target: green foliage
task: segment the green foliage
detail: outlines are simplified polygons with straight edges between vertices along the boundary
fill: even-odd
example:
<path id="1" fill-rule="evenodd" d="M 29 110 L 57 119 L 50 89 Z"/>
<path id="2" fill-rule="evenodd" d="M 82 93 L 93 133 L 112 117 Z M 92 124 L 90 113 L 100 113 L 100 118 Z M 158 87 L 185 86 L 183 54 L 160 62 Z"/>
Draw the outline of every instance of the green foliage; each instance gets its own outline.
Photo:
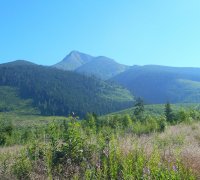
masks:
<path id="1" fill-rule="evenodd" d="M 11 122 L 12 121 L 7 121 L 3 119 L 0 119 L 0 146 L 5 145 L 7 140 L 12 134 L 13 130 L 13 126 Z"/>
<path id="2" fill-rule="evenodd" d="M 12 167 L 13 174 L 17 177 L 17 179 L 21 180 L 30 179 L 30 174 L 32 169 L 32 165 L 30 161 L 23 152 L 15 161 L 15 162 Z"/>
<path id="3" fill-rule="evenodd" d="M 131 117 L 127 114 L 122 118 L 121 122 L 122 120 L 122 124 L 123 128 L 129 128 L 127 127 L 131 128 L 133 124 Z"/>
<path id="4" fill-rule="evenodd" d="M 137 98 L 136 101 L 135 105 L 133 106 L 135 107 L 134 111 L 134 115 L 138 117 L 142 116 L 142 115 L 144 111 L 144 103 L 142 99 L 141 98 Z"/>
<path id="5" fill-rule="evenodd" d="M 166 119 L 161 117 L 162 118 L 159 118 L 158 122 L 159 130 L 160 132 L 164 132 L 166 128 L 167 124 Z"/>
<path id="6" fill-rule="evenodd" d="M 120 115 L 108 116 L 104 117 L 99 120 L 98 125 L 99 126 L 102 128 L 109 127 L 114 130 L 120 132 L 126 132 L 133 133 L 139 135 L 144 134 L 148 134 L 154 132 L 161 132 L 165 130 L 167 124 L 165 118 L 148 115 L 140 117 L 139 119 L 134 116 L 131 117 L 130 115 L 126 114 L 124 115 L 118 116 Z"/>
<path id="7" fill-rule="evenodd" d="M 78 169 L 76 167 L 80 167 L 84 170 L 86 167 L 86 163 L 90 161 L 91 157 L 91 152 L 92 146 L 87 143 L 86 142 L 81 132 L 82 130 L 80 124 L 77 122 L 68 122 L 66 125 L 65 123 L 61 124 L 51 123 L 45 131 L 45 142 L 41 143 L 37 142 L 28 146 L 27 151 L 30 159 L 40 161 L 44 161 L 44 166 L 46 166 L 47 172 L 46 172 L 49 178 L 52 179 L 52 177 L 62 177 L 71 178 Z"/>
<path id="8" fill-rule="evenodd" d="M 162 159 L 160 153 L 156 148 L 150 156 L 145 156 L 144 149 L 142 148 L 132 151 L 125 155 L 124 156 L 118 146 L 116 147 L 114 139 L 111 139 L 108 143 L 103 150 L 102 154 L 100 157 L 96 170 L 93 170 L 93 175 L 92 173 L 88 174 L 88 170 L 85 176 L 89 179 L 93 177 L 93 179 L 196 179 L 191 174 L 190 170 L 185 169 L 183 165 L 178 161 L 178 159 L 174 162 L 162 163 Z"/>
<path id="9" fill-rule="evenodd" d="M 185 110 L 181 110 L 179 111 L 175 114 L 175 118 L 176 122 L 180 122 L 178 123 L 182 122 L 186 123 L 190 123 L 194 120 L 192 116 L 189 114 L 191 112 L 186 112 Z"/>
<path id="10" fill-rule="evenodd" d="M 85 118 L 87 127 L 88 127 L 90 131 L 95 132 L 96 132 L 96 126 L 97 116 L 94 115 L 90 113 L 87 113 Z"/>

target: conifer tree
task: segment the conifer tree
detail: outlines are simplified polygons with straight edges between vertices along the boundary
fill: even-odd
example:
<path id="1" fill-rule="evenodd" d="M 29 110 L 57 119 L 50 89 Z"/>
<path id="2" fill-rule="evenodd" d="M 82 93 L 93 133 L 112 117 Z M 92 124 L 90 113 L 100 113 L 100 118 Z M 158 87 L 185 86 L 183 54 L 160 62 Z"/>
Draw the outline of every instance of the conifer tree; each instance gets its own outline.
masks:
<path id="1" fill-rule="evenodd" d="M 135 107 L 134 111 L 134 115 L 137 116 L 141 116 L 144 111 L 144 102 L 141 98 L 137 98 L 136 101 L 135 106 L 133 107 Z"/>
<path id="2" fill-rule="evenodd" d="M 173 120 L 174 115 L 173 114 L 170 103 L 168 101 L 165 105 L 165 113 L 166 121 L 171 123 Z"/>

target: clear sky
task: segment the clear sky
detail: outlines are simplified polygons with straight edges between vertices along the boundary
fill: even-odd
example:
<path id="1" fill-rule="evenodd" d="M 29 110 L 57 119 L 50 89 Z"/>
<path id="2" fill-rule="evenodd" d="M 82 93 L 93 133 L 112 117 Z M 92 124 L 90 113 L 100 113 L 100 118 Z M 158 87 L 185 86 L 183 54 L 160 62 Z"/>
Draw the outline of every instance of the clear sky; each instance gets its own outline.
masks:
<path id="1" fill-rule="evenodd" d="M 0 0 L 0 63 L 6 62 L 19 59 L 25 59 L 39 64 L 50 65 L 54 64 L 63 59 L 70 51 L 75 50 L 96 56 L 103 55 L 114 59 L 118 62 L 129 65 L 159 64 L 159 65 L 200 67 L 200 0 L 103 0 Z"/>

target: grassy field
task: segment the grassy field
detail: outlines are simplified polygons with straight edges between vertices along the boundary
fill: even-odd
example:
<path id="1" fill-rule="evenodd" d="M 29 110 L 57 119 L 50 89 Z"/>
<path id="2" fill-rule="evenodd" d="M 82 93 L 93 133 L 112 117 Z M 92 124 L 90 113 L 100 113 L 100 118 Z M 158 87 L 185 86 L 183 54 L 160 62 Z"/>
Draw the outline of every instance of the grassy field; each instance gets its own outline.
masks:
<path id="1" fill-rule="evenodd" d="M 155 115 L 159 115 L 163 116 L 164 114 L 165 108 L 165 104 L 151 104 L 147 105 L 144 105 L 146 115 L 147 114 Z M 200 104 L 198 103 L 182 103 L 180 104 L 171 104 L 171 106 L 174 112 L 177 112 L 181 110 L 195 110 L 199 111 L 200 109 Z M 135 108 L 133 107 L 131 108 L 130 108 L 120 111 L 112 113 L 111 113 L 105 116 L 116 115 L 122 115 L 126 114 L 133 115 L 134 110 Z"/>
<path id="2" fill-rule="evenodd" d="M 19 128 L 25 127 L 25 128 L 29 127 L 40 126 L 47 124 L 49 122 L 62 120 L 68 118 L 63 117 L 49 116 L 41 116 L 39 110 L 35 107 L 32 104 L 32 100 L 30 99 L 21 99 L 19 96 L 19 91 L 15 88 L 10 87 L 6 86 L 0 86 L 0 119 L 4 119 L 8 121 L 11 121 L 14 127 Z"/>
<path id="3" fill-rule="evenodd" d="M 200 179 L 200 128 L 200 122 L 195 122 L 191 124 L 181 124 L 173 126 L 168 126 L 164 132 L 160 133 L 143 134 L 139 136 L 132 133 L 113 134 L 107 145 L 103 143 L 106 142 L 96 134 L 91 136 L 87 136 L 86 142 L 87 146 L 92 145 L 92 147 L 97 147 L 92 152 L 92 158 L 86 162 L 90 165 L 86 169 L 84 162 L 79 156 L 79 150 L 81 150 L 83 144 L 76 145 L 80 149 L 74 149 L 75 153 L 75 157 L 79 157 L 80 164 L 73 163 L 67 164 L 60 160 L 60 168 L 66 168 L 65 172 L 59 171 L 63 173 L 63 176 L 56 173 L 58 169 L 51 164 L 51 174 L 49 174 L 46 168 L 48 168 L 49 155 L 51 148 L 50 144 L 46 142 L 42 145 L 39 141 L 33 141 L 39 143 L 35 146 L 39 149 L 43 147 L 43 150 L 46 155 L 41 159 L 30 160 L 28 156 L 23 154 L 31 147 L 31 142 L 26 145 L 16 145 L 1 147 L 0 150 L 0 160 L 1 164 L 0 171 L 0 179 L 52 179 L 61 177 L 65 179 L 108 179 L 112 177 L 111 179 L 131 179 Z M 74 138 L 79 139 L 77 136 L 76 131 L 74 131 Z M 112 172 L 107 172 L 109 167 Z M 68 168 L 65 166 L 71 166 L 72 169 Z M 81 167 L 83 165 L 84 167 L 81 171 Z M 73 154 L 69 155 L 73 158 Z M 61 139 L 58 140 L 62 143 Z M 117 170 L 118 167 L 121 170 Z M 82 172 L 84 168 L 84 173 Z"/>

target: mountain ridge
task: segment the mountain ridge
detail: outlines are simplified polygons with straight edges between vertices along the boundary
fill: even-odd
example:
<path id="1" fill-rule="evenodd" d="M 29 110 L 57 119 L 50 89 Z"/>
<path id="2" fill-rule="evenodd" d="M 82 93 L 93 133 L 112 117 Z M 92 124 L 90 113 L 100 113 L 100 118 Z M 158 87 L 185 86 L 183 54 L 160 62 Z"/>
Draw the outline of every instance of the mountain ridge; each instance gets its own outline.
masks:
<path id="1" fill-rule="evenodd" d="M 63 60 L 59 62 L 52 66 L 55 67 L 62 70 L 67 70 L 72 71 L 84 64 L 90 61 L 93 57 L 84 53 L 79 52 L 74 50 L 75 51 L 71 51 L 67 56 L 65 56 Z"/>
<path id="2" fill-rule="evenodd" d="M 97 76 L 97 77 L 105 80 L 110 78 L 126 70 L 130 66 L 128 66 L 121 64 L 118 63 L 114 60 L 105 56 L 99 56 L 95 57 L 87 54 L 82 53 L 78 51 L 72 51 L 61 61 L 54 65 L 53 66 L 53 67 L 64 70 L 74 71 L 78 72 L 82 74 L 89 75 L 89 76 L 93 75 Z"/>
<path id="3" fill-rule="evenodd" d="M 148 103 L 165 103 L 168 101 L 173 103 L 190 102 L 200 102 L 200 93 L 199 95 L 200 89 L 200 68 L 187 68 L 163 66 L 151 65 L 150 66 L 146 65 L 147 66 L 133 66 L 126 71 L 110 79 L 118 83 L 132 92 L 136 96 L 142 97 Z"/>
<path id="4" fill-rule="evenodd" d="M 65 64 L 59 64 L 64 68 L 67 66 L 71 68 L 71 72 L 77 73 L 91 77 L 96 76 L 100 80 L 107 81 L 111 81 L 117 83 L 127 89 L 131 92 L 133 96 L 140 97 L 144 99 L 146 103 L 165 103 L 168 101 L 172 103 L 185 103 L 187 102 L 192 103 L 196 103 L 200 102 L 200 68 L 196 67 L 176 67 L 157 65 L 152 65 L 152 64 L 140 66 L 140 65 L 127 66 L 122 64 L 116 63 L 113 59 L 103 56 L 99 56 L 95 57 L 78 51 L 71 51 L 61 62 Z M 11 65 L 12 66 L 13 64 L 17 66 L 24 65 L 34 65 L 36 64 L 22 60 L 14 61 Z M 48 68 L 50 68 L 65 71 L 64 69 L 56 67 L 55 65 Z M 70 70 L 66 70 L 67 73 Z M 7 65 L 10 65 L 8 62 Z"/>

